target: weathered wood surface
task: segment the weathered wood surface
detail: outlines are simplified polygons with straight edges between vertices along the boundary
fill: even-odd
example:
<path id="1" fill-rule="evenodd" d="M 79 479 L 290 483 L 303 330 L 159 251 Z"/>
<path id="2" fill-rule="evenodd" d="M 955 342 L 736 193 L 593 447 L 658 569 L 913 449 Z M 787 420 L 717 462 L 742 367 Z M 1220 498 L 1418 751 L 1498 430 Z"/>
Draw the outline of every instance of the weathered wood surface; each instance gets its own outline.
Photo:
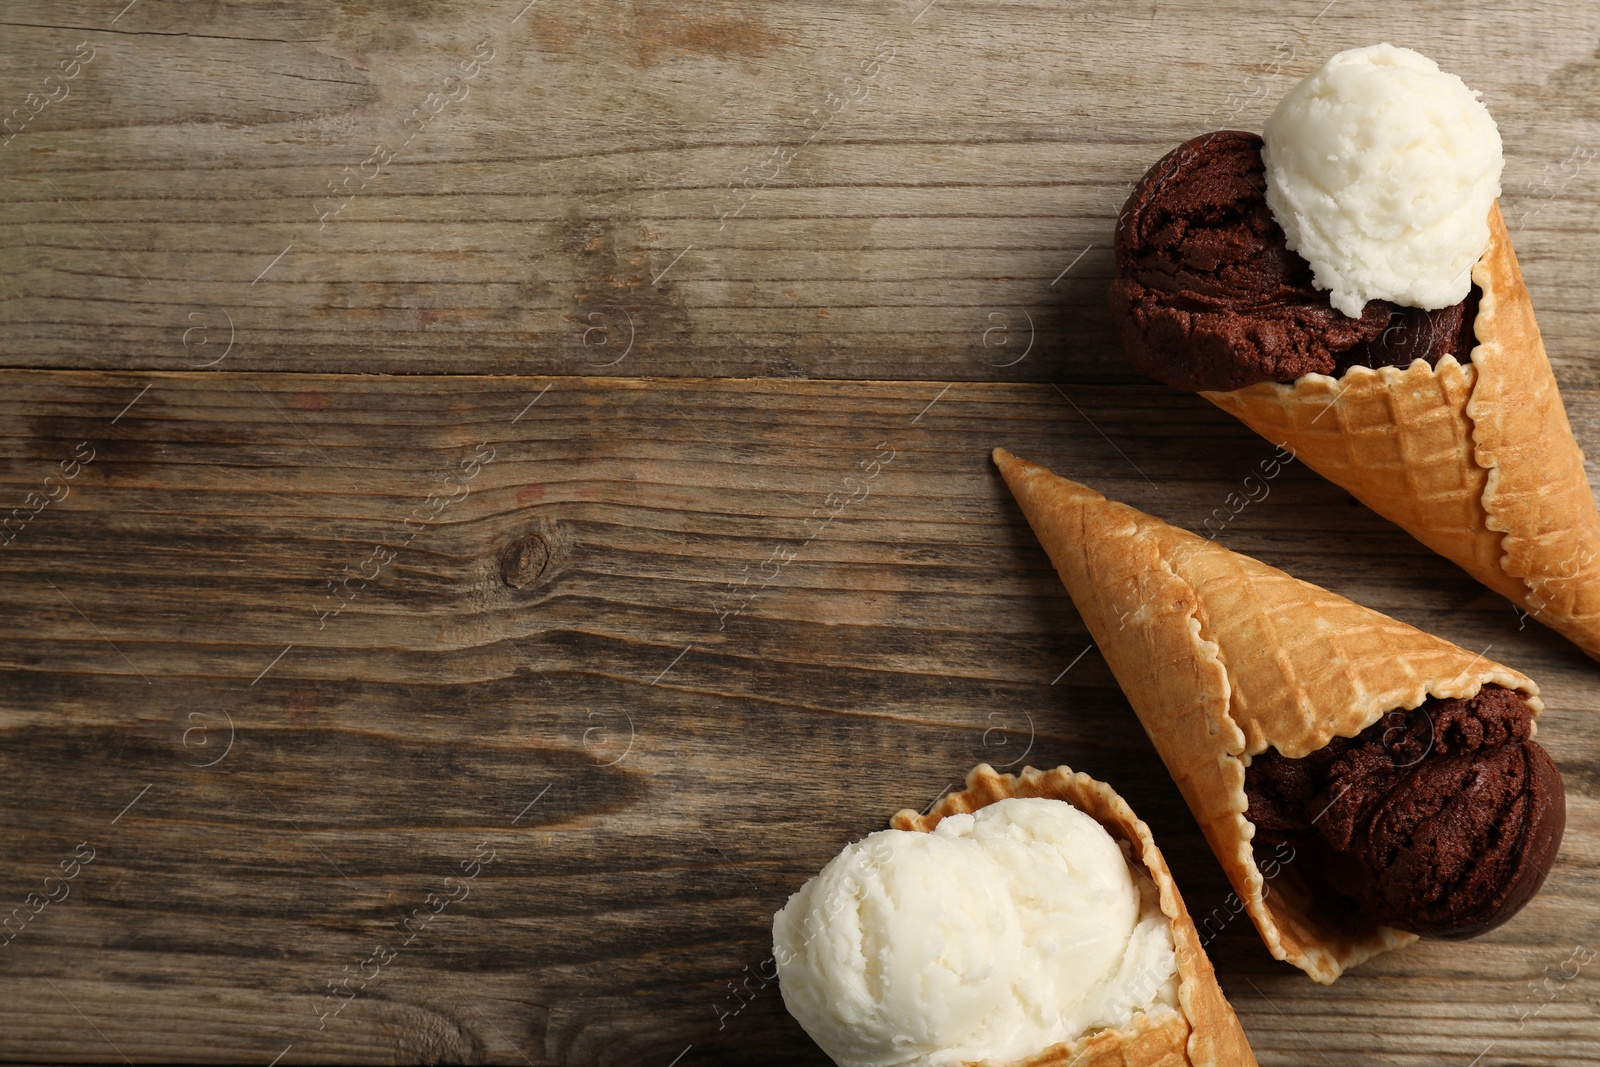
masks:
<path id="1" fill-rule="evenodd" d="M 1152 825 L 1197 916 L 1227 915 L 1222 875 L 986 455 L 999 443 L 1191 528 L 1199 528 L 1272 448 L 1200 400 L 1152 387 L 472 377 L 450 378 L 12 371 L 0 396 L 0 501 L 55 494 L 0 552 L 0 912 L 67 887 L 0 948 L 0 1058 L 26 1060 L 417 1061 L 583 1064 L 824 1063 L 756 973 L 768 956 L 770 914 L 846 842 L 933 800 L 974 763 L 1071 765 L 1113 782 Z M 1599 680 L 1594 664 L 1306 470 L 1290 465 L 1219 540 L 1529 672 L 1547 696 L 1540 734 L 1567 777 L 1567 841 L 1546 889 L 1515 922 L 1474 943 L 1420 945 L 1375 960 L 1326 989 L 1268 958 L 1245 919 L 1224 924 L 1213 958 L 1263 1064 L 1572 1064 L 1600 1060 L 1595 964 L 1574 972 L 1573 956 L 1600 948 Z M 1600 438 L 1600 392 L 1567 394 L 1580 437 Z M 371 978 L 342 1012 L 321 1021 L 329 983 L 360 971 Z M 405 943 L 404 917 L 442 909 Z"/>
<path id="2" fill-rule="evenodd" d="M 249 370 L 1093 381 L 1128 380 L 1103 305 L 1112 221 L 1131 181 L 1177 141 L 1218 125 L 1257 128 L 1286 87 L 1337 49 L 1386 39 L 1423 48 L 1483 92 L 1505 135 L 1505 207 L 1562 377 L 1593 384 L 1600 240 L 1596 233 L 1600 7 L 1590 3 L 1319 0 L 1272 6 L 1212 0 L 899 0 L 880 4 L 527 0 L 329 4 L 314 0 L 9 0 L 0 6 L 0 106 L 21 132 L 0 147 L 0 362 L 16 367 L 197 368 L 234 341 L 229 366 Z M 82 44 L 92 56 L 69 81 L 46 81 Z"/>
<path id="3" fill-rule="evenodd" d="M 0 555 L 0 916 L 23 908 L 0 948 L 0 1061 L 484 1061 L 533 1064 L 822 1063 L 760 973 L 772 911 L 844 843 L 937 796 L 975 762 L 1069 764 L 1112 781 L 1154 827 L 1195 913 L 1226 917 L 1224 880 L 986 456 L 998 443 L 1196 529 L 1272 450 L 1203 402 L 1131 381 L 1103 311 L 1111 223 L 1131 181 L 1177 140 L 1219 125 L 1257 128 L 1282 90 L 1336 49 L 1386 39 L 1421 48 L 1483 90 L 1507 144 L 1504 206 L 1582 442 L 1600 448 L 1597 180 L 1600 8 L 1579 3 L 1165 2 L 626 3 L 0 0 L 0 505 L 16 507 Z M 1374 961 L 1325 990 L 1269 959 L 1239 917 L 1209 947 L 1263 1064 L 1553 1064 L 1600 1062 L 1600 946 L 1599 681 L 1590 662 L 1308 472 L 1291 466 L 1220 540 L 1531 673 L 1548 698 L 1541 733 L 1569 784 L 1569 836 L 1547 890 L 1511 925 L 1469 945 L 1422 945 Z M 361 972 L 345 1008 L 328 984 Z"/>

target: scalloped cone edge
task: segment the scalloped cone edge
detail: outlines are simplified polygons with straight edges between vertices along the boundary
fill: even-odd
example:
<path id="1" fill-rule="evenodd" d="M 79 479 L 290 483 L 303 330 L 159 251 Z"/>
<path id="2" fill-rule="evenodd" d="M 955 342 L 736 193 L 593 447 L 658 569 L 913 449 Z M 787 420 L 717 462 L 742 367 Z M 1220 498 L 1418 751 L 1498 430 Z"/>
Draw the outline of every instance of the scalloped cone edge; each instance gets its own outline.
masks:
<path id="1" fill-rule="evenodd" d="M 1489 682 L 1517 690 L 1537 713 L 1543 709 L 1535 683 L 1510 669 L 1126 506 L 997 448 L 993 457 L 1115 676 L 1187 802 L 1270 952 L 1325 984 L 1377 953 L 1409 944 L 1416 936 L 1381 925 L 1369 916 L 1336 914 L 1321 905 L 1291 853 L 1264 875 L 1253 854 L 1243 781 L 1250 758 L 1271 747 L 1294 759 L 1321 748 L 1334 736 L 1353 737 L 1393 709 L 1418 707 L 1426 698 L 1469 698 Z"/>
<path id="2" fill-rule="evenodd" d="M 1127 844 L 1158 889 L 1160 907 L 1172 924 L 1178 970 L 1178 1011 L 1138 1015 L 1127 1029 L 1107 1030 L 1054 1046 L 1023 1061 L 1015 1067 L 1255 1067 L 1256 1061 L 1236 1016 L 1220 988 L 1197 931 L 1163 857 L 1148 828 L 1109 785 L 1063 766 L 1043 773 L 1029 766 L 1018 776 L 1000 774 L 985 763 L 968 773 L 965 790 L 945 797 L 926 815 L 902 809 L 890 822 L 895 829 L 928 832 L 948 815 L 971 812 L 1000 800 L 1016 797 L 1043 797 L 1065 801 L 1097 820 L 1114 838 Z"/>

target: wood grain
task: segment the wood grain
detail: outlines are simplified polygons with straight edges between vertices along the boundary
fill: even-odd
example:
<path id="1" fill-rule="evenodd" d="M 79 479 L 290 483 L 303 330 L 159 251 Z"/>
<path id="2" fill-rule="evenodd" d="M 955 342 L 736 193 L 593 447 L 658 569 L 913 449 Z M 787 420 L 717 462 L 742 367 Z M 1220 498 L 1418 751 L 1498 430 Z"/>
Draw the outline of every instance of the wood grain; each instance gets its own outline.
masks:
<path id="1" fill-rule="evenodd" d="M 1600 441 L 1596 233 L 1600 8 L 1545 0 L 1411 4 L 937 0 L 933 3 L 419 0 L 14 0 L 0 4 L 0 864 L 0 1061 L 822 1064 L 764 973 L 772 912 L 845 843 L 931 801 L 976 763 L 1070 765 L 1113 782 L 1155 830 L 1242 1020 L 1263 1064 L 1558 1065 L 1600 1061 L 1595 965 L 1600 850 L 1600 684 L 1583 656 L 1296 465 L 1236 517 L 1224 503 L 1272 449 L 1200 400 L 1136 382 L 1115 348 L 1104 303 L 1112 222 L 1131 182 L 1176 142 L 1211 127 L 1258 128 L 1280 93 L 1334 50 L 1384 39 L 1420 48 L 1484 92 L 1507 146 L 1503 203 L 1581 443 Z M 1223 525 L 1219 540 L 1536 676 L 1549 706 L 1540 730 L 1569 788 L 1568 836 L 1547 888 L 1514 923 L 1478 941 L 1391 953 L 1324 989 L 1268 959 L 1063 591 L 986 458 L 997 443 L 1189 528 Z"/>
<path id="2" fill-rule="evenodd" d="M 95 56 L 1 151 L 0 362 L 9 366 L 187 370 L 217 358 L 230 338 L 229 369 L 386 373 L 540 373 L 860 379 L 1130 381 L 1104 309 L 1112 222 L 1132 182 L 1175 142 L 1219 125 L 1257 129 L 1285 88 L 1337 49 L 1384 39 L 1419 46 L 1484 93 L 1506 140 L 1505 207 L 1562 381 L 1593 385 L 1600 239 L 1595 233 L 1599 7 L 1570 1 L 1380 4 L 1365 0 L 1304 0 L 1271 8 L 1210 0 L 991 0 L 882 3 L 631 0 L 618 4 L 507 0 L 329 5 L 308 0 L 19 0 L 0 7 L 0 105 L 20 107 L 82 42 Z"/>
<path id="3" fill-rule="evenodd" d="M 1263 1064 L 1571 1064 L 1600 1058 L 1593 965 L 1559 982 L 1575 950 L 1600 947 L 1594 883 L 1600 860 L 1600 685 L 1584 657 L 1307 471 L 1291 465 L 1218 539 L 1530 673 L 1550 705 L 1540 728 L 1570 790 L 1567 841 L 1546 889 L 1514 923 L 1470 944 L 1424 944 L 1380 958 L 1326 989 L 1268 958 L 1245 919 L 1228 920 L 1224 879 L 986 455 L 998 443 L 1195 529 L 1272 449 L 1199 399 L 1143 387 L 556 378 L 11 371 L 0 399 L 0 501 L 23 502 L 86 443 L 93 455 L 0 550 L 0 914 L 23 904 L 86 841 L 95 857 L 0 950 L 0 1059 L 416 1062 L 601 1063 L 824 1063 L 762 978 L 772 912 L 847 841 L 881 827 L 897 808 L 928 804 L 976 762 L 1067 764 L 1113 782 L 1155 830 L 1193 913 L 1220 926 L 1213 959 Z M 1580 440 L 1600 438 L 1600 391 L 1567 393 Z M 372 977 L 340 1013 L 323 1020 L 329 983 L 358 972 Z M 812 517 L 832 494 L 857 495 L 829 524 Z M 329 583 L 344 580 L 348 605 L 329 618 Z M 494 853 L 467 879 L 476 849 Z"/>

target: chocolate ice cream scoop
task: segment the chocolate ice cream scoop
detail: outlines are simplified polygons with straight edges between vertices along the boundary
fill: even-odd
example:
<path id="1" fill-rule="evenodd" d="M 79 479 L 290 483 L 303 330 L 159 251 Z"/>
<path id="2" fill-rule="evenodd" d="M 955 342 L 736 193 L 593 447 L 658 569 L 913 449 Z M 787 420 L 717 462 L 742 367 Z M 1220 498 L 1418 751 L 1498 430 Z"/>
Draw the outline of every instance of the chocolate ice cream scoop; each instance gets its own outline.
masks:
<path id="1" fill-rule="evenodd" d="M 1328 292 L 1314 287 L 1310 265 L 1287 247 L 1285 235 L 1268 206 L 1261 137 L 1242 131 L 1217 131 L 1181 144 L 1151 168 L 1136 186 L 1120 216 L 1115 242 L 1116 274 L 1109 300 L 1122 344 L 1137 370 L 1184 390 L 1231 390 L 1264 381 L 1292 381 L 1305 373 L 1341 374 L 1352 365 L 1405 366 L 1419 357 L 1433 363 L 1449 352 L 1463 359 L 1475 343 L 1476 299 L 1432 312 L 1370 300 L 1359 318 L 1349 318 L 1331 305 Z"/>
<path id="2" fill-rule="evenodd" d="M 1541 746 L 1531 740 L 1531 710 L 1514 691 L 1488 684 L 1472 699 L 1429 699 L 1416 709 L 1392 711 L 1355 738 L 1339 738 L 1299 760 L 1269 750 L 1255 757 L 1246 772 L 1247 815 L 1263 843 L 1286 841 L 1304 848 L 1336 889 L 1392 927 L 1432 937 L 1457 939 L 1475 936 L 1506 922 L 1538 891 L 1555 859 L 1565 825 L 1564 793 L 1559 772 Z"/>

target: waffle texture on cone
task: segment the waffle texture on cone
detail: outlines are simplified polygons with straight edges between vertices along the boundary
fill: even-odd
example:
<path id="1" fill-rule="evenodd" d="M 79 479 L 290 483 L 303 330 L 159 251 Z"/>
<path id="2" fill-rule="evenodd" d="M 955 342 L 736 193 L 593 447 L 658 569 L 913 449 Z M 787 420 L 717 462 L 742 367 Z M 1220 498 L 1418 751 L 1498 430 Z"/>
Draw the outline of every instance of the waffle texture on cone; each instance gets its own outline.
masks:
<path id="1" fill-rule="evenodd" d="M 1443 357 L 1434 368 L 1419 360 L 1406 368 L 1353 368 L 1338 379 L 1316 373 L 1289 384 L 1266 382 L 1235 390 L 1201 394 L 1418 539 L 1577 644 L 1587 654 L 1600 660 L 1600 520 L 1584 469 L 1584 457 L 1573 436 L 1504 221 L 1496 205 L 1489 214 L 1490 245 L 1472 270 L 1482 296 L 1474 328 L 1479 342 L 1468 357 Z"/>
<path id="2" fill-rule="evenodd" d="M 1393 709 L 1418 707 L 1427 697 L 1468 698 L 1490 682 L 1520 692 L 1535 712 L 1542 710 L 1536 685 L 1519 673 L 1176 527 L 997 449 L 996 462 L 1271 953 L 1325 983 L 1371 956 L 1417 939 L 1365 916 L 1338 914 L 1320 904 L 1295 863 L 1287 860 L 1269 884 L 1253 857 L 1244 782 L 1249 759 L 1271 747 L 1294 759 L 1321 748 L 1333 737 L 1353 737 Z"/>
<path id="3" fill-rule="evenodd" d="M 1044 773 L 1030 767 L 1017 776 L 999 774 L 985 763 L 969 772 L 964 791 L 945 796 L 925 815 L 904 809 L 891 819 L 893 829 L 928 832 L 947 816 L 975 811 L 996 802 L 1015 797 L 1040 797 L 1065 801 L 1095 819 L 1117 840 L 1125 843 L 1158 889 L 1161 911 L 1171 922 L 1178 972 L 1178 1010 L 1137 1016 L 1129 1028 L 1103 1031 L 1050 1048 L 1013 1067 L 1255 1067 L 1256 1061 L 1234 1013 L 1221 991 L 1194 924 L 1147 826 L 1109 785 L 1064 766 Z"/>

